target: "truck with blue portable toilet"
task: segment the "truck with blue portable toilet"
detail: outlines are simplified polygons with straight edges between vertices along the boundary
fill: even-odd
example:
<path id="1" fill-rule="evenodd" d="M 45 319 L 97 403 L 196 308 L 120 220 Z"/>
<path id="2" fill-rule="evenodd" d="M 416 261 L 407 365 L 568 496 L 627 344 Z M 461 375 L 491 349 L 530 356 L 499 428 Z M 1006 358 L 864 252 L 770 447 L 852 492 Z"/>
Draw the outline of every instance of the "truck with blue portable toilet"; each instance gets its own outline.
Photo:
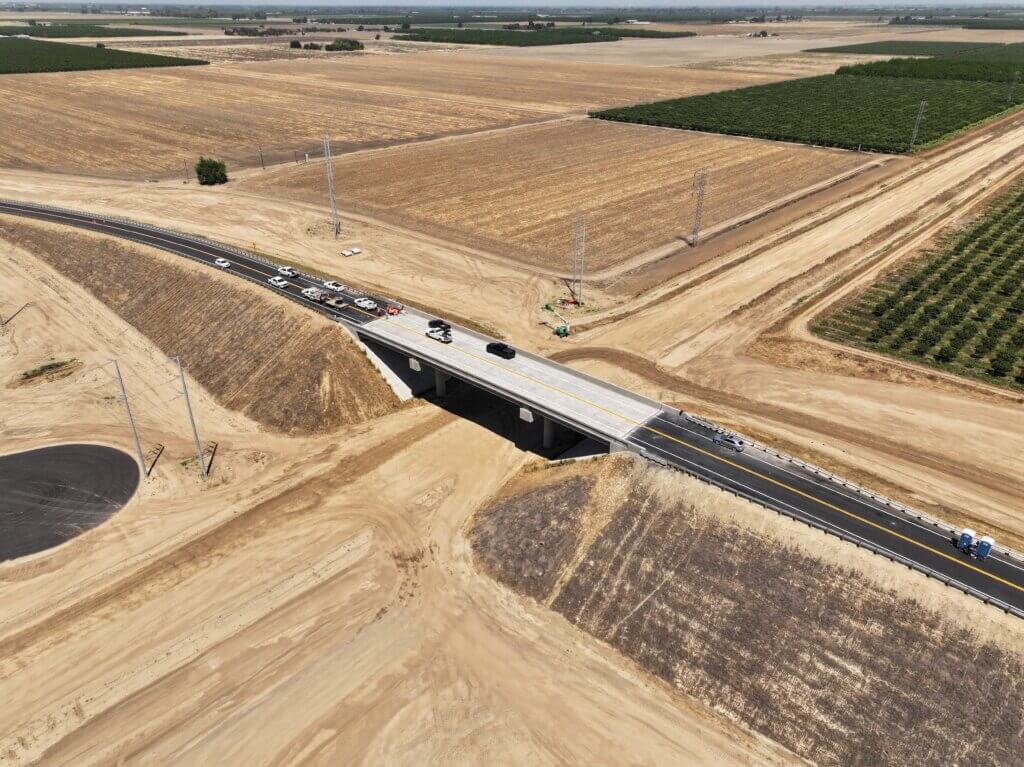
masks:
<path id="1" fill-rule="evenodd" d="M 956 544 L 957 548 L 966 553 L 969 553 L 974 543 L 975 532 L 969 528 L 965 528 L 960 534 Z"/>
<path id="2" fill-rule="evenodd" d="M 982 536 L 978 541 L 975 548 L 974 554 L 977 559 L 980 560 L 987 558 L 991 551 L 995 541 L 990 536 Z"/>

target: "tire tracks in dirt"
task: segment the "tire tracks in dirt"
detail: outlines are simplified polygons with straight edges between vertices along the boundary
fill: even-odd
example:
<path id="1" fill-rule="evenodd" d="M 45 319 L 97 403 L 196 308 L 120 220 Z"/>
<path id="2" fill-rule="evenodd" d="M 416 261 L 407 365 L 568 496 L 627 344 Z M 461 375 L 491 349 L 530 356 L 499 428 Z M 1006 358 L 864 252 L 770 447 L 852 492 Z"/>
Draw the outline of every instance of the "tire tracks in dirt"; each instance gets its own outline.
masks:
<path id="1" fill-rule="evenodd" d="M 193 575 L 213 561 L 267 534 L 282 524 L 291 524 L 296 517 L 317 511 L 323 498 L 377 468 L 394 456 L 437 431 L 440 427 L 456 419 L 455 415 L 441 411 L 362 452 L 351 456 L 339 456 L 337 448 L 331 447 L 310 458 L 306 462 L 323 462 L 340 459 L 332 468 L 306 481 L 293 485 L 139 568 L 125 574 L 115 582 L 65 608 L 44 617 L 36 623 L 16 630 L 0 640 L 0 657 L 11 659 L 17 654 L 47 638 L 58 640 L 73 629 L 72 623 L 119 603 L 144 600 L 154 591 L 162 590 Z"/>

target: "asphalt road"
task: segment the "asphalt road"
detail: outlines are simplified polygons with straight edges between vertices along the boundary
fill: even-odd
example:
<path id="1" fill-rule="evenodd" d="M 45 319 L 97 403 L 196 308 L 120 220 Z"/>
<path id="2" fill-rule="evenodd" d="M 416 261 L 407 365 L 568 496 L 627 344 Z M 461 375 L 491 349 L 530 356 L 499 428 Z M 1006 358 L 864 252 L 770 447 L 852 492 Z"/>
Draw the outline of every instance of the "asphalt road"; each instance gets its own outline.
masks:
<path id="1" fill-rule="evenodd" d="M 558 375 L 549 380 L 539 378 L 536 370 L 510 371 L 531 385 L 572 398 L 574 411 L 592 411 L 594 432 L 610 421 L 617 424 L 607 437 L 613 441 L 625 433 L 627 444 L 633 449 L 765 505 L 922 568 L 1024 617 L 1024 565 L 998 552 L 982 562 L 962 554 L 953 546 L 951 533 L 762 451 L 749 448 L 740 454 L 714 444 L 714 431 L 664 407 L 641 419 L 633 412 L 620 411 L 592 397 L 594 380 L 568 367 L 544 360 Z M 274 289 L 265 281 L 276 273 L 276 265 L 231 248 L 185 235 L 103 216 L 45 209 L 30 204 L 0 201 L 0 211 L 85 228 L 146 244 L 209 264 L 221 256 L 232 263 L 228 271 Z M 298 275 L 282 293 L 309 308 L 367 331 L 377 316 L 349 305 L 337 311 L 300 295 L 301 288 L 321 285 L 315 277 Z M 457 355 L 480 357 L 454 344 L 448 353 L 456 356 L 453 364 L 470 366 L 468 359 L 460 362 Z M 347 290 L 341 294 L 350 301 L 363 294 Z"/>
<path id="2" fill-rule="evenodd" d="M 18 558 L 54 547 L 100 524 L 121 508 L 134 494 L 140 479 L 138 464 L 132 456 L 111 447 L 88 444 L 68 444 L 38 449 L 0 457 L 0 561 Z"/>

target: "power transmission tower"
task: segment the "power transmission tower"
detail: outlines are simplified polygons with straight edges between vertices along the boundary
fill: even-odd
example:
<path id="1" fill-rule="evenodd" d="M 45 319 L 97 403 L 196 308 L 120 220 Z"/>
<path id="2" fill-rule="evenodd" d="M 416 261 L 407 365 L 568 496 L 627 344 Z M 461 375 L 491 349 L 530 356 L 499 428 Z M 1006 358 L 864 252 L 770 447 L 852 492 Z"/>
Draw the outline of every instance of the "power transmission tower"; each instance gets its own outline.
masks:
<path id="1" fill-rule="evenodd" d="M 1020 71 L 1018 70 L 1014 72 L 1008 94 L 1008 103 L 1012 103 L 1013 99 L 1013 94 L 1016 87 L 1019 81 L 1020 75 Z"/>
<path id="2" fill-rule="evenodd" d="M 577 212 L 574 219 L 573 230 L 573 275 L 571 287 L 571 291 L 578 306 L 583 304 L 583 289 L 586 236 L 586 220 L 583 212 Z"/>
<path id="3" fill-rule="evenodd" d="M 328 135 L 324 133 L 324 148 L 325 170 L 332 215 L 332 222 L 335 238 L 338 238 L 340 234 L 340 225 L 335 197 L 330 144 Z"/>
<path id="4" fill-rule="evenodd" d="M 916 142 L 920 126 L 925 114 L 928 105 L 928 101 L 921 101 L 917 116 L 915 122 L 908 150 L 910 152 Z"/>
<path id="5" fill-rule="evenodd" d="M 702 168 L 695 172 L 693 179 L 693 184 L 695 201 L 693 231 L 691 244 L 694 248 L 698 245 L 706 187 L 707 175 L 707 168 Z"/>
<path id="6" fill-rule="evenodd" d="M 207 475 L 206 465 L 203 456 L 202 449 L 191 405 L 180 356 L 174 357 L 178 367 L 179 378 L 181 385 L 181 392 L 184 398 L 193 435 L 195 444 L 198 465 L 201 478 L 205 479 Z"/>
<path id="7" fill-rule="evenodd" d="M 146 471 L 145 460 L 141 449 L 141 445 L 136 426 L 130 406 L 122 376 L 119 367 L 117 360 L 111 360 L 119 386 L 121 394 L 121 398 L 124 403 L 135 446 L 140 467 L 141 474 L 145 477 Z"/>

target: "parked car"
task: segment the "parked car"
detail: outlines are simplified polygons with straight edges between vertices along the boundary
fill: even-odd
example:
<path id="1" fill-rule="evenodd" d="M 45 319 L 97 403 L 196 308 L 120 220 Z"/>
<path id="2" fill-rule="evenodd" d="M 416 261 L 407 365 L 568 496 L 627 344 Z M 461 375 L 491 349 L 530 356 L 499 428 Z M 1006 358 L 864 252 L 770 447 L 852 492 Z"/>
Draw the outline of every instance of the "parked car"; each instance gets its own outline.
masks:
<path id="1" fill-rule="evenodd" d="M 378 306 L 376 302 L 371 299 L 364 297 L 359 297 L 353 302 L 356 306 L 367 311 L 375 311 Z"/>
<path id="2" fill-rule="evenodd" d="M 331 291 L 337 292 L 341 292 L 346 290 L 345 286 L 335 281 L 327 281 L 323 283 L 325 288 Z"/>
<path id="3" fill-rule="evenodd" d="M 344 298 L 340 297 L 333 297 L 326 300 L 325 304 L 333 308 L 337 309 L 341 309 L 345 308 L 348 304 Z"/>
<path id="4" fill-rule="evenodd" d="M 502 342 L 491 342 L 486 345 L 486 351 L 507 360 L 515 358 L 516 352 L 514 348 Z"/>
<path id="5" fill-rule="evenodd" d="M 297 277 L 297 271 L 290 267 L 284 266 L 286 267 L 280 267 L 277 269 L 278 275 L 289 278 L 293 278 Z"/>
<path id="6" fill-rule="evenodd" d="M 227 259 L 223 258 L 217 258 L 213 263 L 218 267 L 224 269 L 230 268 L 231 264 Z"/>
<path id="7" fill-rule="evenodd" d="M 282 277 L 278 276 L 274 276 L 267 280 L 269 284 L 276 288 L 284 290 L 289 287 L 289 283 Z"/>
<path id="8" fill-rule="evenodd" d="M 733 435 L 725 434 L 716 434 L 713 440 L 715 444 L 739 452 L 743 452 L 745 445 L 743 440 Z"/>
<path id="9" fill-rule="evenodd" d="M 428 320 L 428 328 L 438 328 L 450 333 L 451 329 L 451 325 L 447 322 L 441 319 L 434 319 Z"/>
<path id="10" fill-rule="evenodd" d="M 447 344 L 452 342 L 451 334 L 440 328 L 429 328 L 426 332 L 427 337 L 442 343 Z"/>

